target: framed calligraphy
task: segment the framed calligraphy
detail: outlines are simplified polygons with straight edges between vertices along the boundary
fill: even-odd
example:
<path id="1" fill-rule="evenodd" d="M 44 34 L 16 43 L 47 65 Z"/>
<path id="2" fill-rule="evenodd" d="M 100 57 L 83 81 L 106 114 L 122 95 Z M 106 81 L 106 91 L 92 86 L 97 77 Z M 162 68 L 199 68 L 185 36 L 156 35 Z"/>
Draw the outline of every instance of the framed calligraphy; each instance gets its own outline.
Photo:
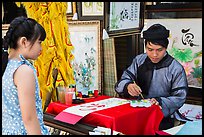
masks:
<path id="1" fill-rule="evenodd" d="M 77 91 L 81 91 L 83 96 L 84 95 L 88 95 L 88 91 L 90 90 L 92 91 L 97 90 L 101 93 L 101 63 L 101 45 L 100 26 L 100 22 L 99 20 L 96 20 L 92 21 L 68 21 L 68 26 L 70 35 L 70 39 L 72 44 L 74 47 L 73 53 L 74 57 L 74 59 L 72 63 L 72 67 L 74 68 L 74 76 L 76 81 L 76 85 Z"/>
<path id="2" fill-rule="evenodd" d="M 105 28 L 109 35 L 110 36 L 128 35 L 131 35 L 135 33 L 139 33 L 142 29 L 143 28 L 144 16 L 144 3 L 142 2 L 105 2 Z"/>
<path id="3" fill-rule="evenodd" d="M 103 20 L 104 16 L 103 17 L 104 13 L 104 2 L 77 2 L 78 16 L 80 21 L 81 20 Z"/>

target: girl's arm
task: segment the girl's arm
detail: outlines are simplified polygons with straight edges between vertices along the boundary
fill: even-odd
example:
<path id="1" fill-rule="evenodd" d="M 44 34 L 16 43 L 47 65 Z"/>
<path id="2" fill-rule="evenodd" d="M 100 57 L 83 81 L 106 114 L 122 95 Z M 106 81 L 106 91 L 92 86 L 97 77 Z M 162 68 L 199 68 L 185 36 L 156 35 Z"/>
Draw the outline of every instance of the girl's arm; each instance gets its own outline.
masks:
<path id="1" fill-rule="evenodd" d="M 35 105 L 36 105 L 35 98 L 35 82 L 34 73 L 32 69 L 29 66 L 25 65 L 21 65 L 17 70 L 14 75 L 14 82 L 17 87 L 19 100 L 20 107 L 22 115 L 23 122 L 28 134 L 31 135 L 35 135 L 33 134 L 39 135 L 41 134 L 41 130 L 39 122 L 37 116 L 36 108 Z"/>

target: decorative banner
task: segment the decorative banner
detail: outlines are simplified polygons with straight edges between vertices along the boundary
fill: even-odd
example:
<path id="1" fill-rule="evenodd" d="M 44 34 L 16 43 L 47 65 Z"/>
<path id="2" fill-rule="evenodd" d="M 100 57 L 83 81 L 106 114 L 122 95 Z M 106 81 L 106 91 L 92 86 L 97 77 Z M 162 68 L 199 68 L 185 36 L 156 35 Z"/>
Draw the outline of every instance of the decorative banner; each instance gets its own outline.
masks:
<path id="1" fill-rule="evenodd" d="M 129 103 L 129 101 L 125 99 L 117 98 L 107 98 L 109 99 L 104 99 L 102 100 L 83 104 L 70 107 L 64 110 L 55 117 L 55 119 L 61 121 L 66 122 L 71 124 L 75 124 L 81 119 L 90 113 L 101 110 L 110 108 Z"/>
<path id="2" fill-rule="evenodd" d="M 182 64 L 184 68 L 186 73 L 189 86 L 193 87 L 202 88 L 202 18 L 194 18 L 190 19 L 146 19 L 145 21 L 145 25 L 143 31 L 147 29 L 150 26 L 154 24 L 159 23 L 165 26 L 166 28 L 170 30 L 169 45 L 167 50 L 169 54 L 173 56 L 176 59 Z"/>

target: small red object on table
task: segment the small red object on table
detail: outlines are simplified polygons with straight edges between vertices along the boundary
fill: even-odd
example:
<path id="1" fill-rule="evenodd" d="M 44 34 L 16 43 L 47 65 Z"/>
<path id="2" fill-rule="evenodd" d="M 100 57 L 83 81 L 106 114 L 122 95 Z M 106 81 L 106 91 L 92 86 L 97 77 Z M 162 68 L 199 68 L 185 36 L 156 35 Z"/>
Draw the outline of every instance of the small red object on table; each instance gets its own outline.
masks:
<path id="1" fill-rule="evenodd" d="M 94 97 L 98 97 L 98 90 L 94 90 Z"/>
<path id="2" fill-rule="evenodd" d="M 91 113 L 86 116 L 80 120 L 80 122 L 96 126 L 100 126 L 108 128 L 112 128 L 111 129 L 122 133 L 128 135 L 155 135 L 158 130 L 159 126 L 160 123 L 163 117 L 163 114 L 161 110 L 158 105 L 153 105 L 150 107 L 144 108 L 146 107 L 135 108 L 131 107 L 129 103 L 127 104 L 126 104 L 110 108 L 97 111 Z M 58 114 L 65 109 L 69 107 L 68 105 L 62 104 L 58 102 L 53 102 L 49 104 L 46 114 L 47 113 L 49 113 L 57 115 Z M 85 99 L 85 103 L 97 101 L 104 99 L 110 98 L 110 96 L 99 96 L 96 98 L 91 98 Z M 73 105 L 71 106 L 75 105 L 77 104 L 71 104 Z"/>

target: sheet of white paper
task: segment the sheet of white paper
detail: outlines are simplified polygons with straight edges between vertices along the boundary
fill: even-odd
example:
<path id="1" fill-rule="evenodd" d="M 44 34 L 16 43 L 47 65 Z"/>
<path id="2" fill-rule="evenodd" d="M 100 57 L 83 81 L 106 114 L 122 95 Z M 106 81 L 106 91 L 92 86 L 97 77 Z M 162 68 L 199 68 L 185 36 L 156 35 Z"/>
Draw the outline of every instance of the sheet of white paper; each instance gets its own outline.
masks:
<path id="1" fill-rule="evenodd" d="M 195 120 L 202 119 L 202 106 L 189 104 L 184 104 L 179 110 L 181 114 L 188 118 L 192 120 Z"/>
<path id="2" fill-rule="evenodd" d="M 191 120 L 198 120 L 202 119 L 202 106 L 190 104 L 184 104 L 179 110 L 180 114 L 187 118 Z M 186 120 L 181 117 L 176 113 L 175 114 L 176 119 L 183 121 L 189 121 L 187 120 Z"/>
<path id="3" fill-rule="evenodd" d="M 117 106 L 129 103 L 129 101 L 125 99 L 117 98 L 108 98 L 110 99 L 106 99 L 98 101 L 87 103 L 86 103 L 79 105 L 70 107 L 62 111 L 77 115 L 82 116 L 86 116 L 86 115 L 95 111 L 101 110 Z"/>

